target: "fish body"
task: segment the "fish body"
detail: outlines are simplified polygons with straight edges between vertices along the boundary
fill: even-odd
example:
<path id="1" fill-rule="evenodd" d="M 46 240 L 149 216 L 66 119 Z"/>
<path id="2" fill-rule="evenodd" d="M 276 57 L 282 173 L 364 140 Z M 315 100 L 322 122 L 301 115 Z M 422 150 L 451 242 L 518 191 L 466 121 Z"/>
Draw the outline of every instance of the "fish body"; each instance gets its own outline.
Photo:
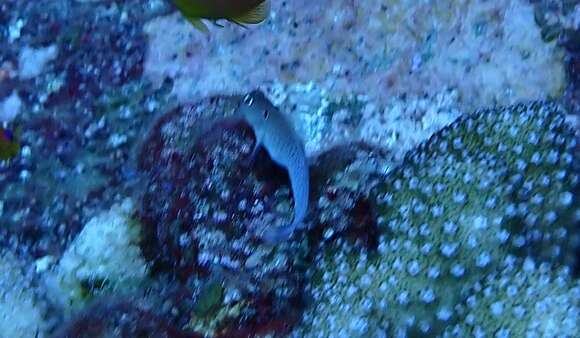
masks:
<path id="1" fill-rule="evenodd" d="M 294 218 L 291 224 L 278 229 L 268 228 L 262 236 L 266 242 L 275 243 L 288 239 L 296 228 L 301 228 L 308 209 L 309 197 L 309 170 L 303 142 L 299 135 L 295 132 L 292 123 L 260 91 L 254 91 L 245 96 L 236 112 L 244 120 L 250 125 L 255 135 L 256 141 L 254 149 L 249 157 L 253 158 L 257 153 L 260 147 L 264 147 L 273 161 L 282 166 L 288 171 L 294 202 Z"/>
<path id="2" fill-rule="evenodd" d="M 19 144 L 15 138 L 13 133 L 9 130 L 0 127 L 0 160 L 6 160 L 15 157 L 19 152 L 20 148 Z"/>
<path id="3" fill-rule="evenodd" d="M 189 21 L 197 28 L 205 32 L 209 31 L 201 19 L 206 19 L 216 21 L 221 19 L 225 19 L 241 25 L 246 24 L 256 24 L 265 20 L 269 13 L 269 0 L 173 0 L 174 4 Z"/>

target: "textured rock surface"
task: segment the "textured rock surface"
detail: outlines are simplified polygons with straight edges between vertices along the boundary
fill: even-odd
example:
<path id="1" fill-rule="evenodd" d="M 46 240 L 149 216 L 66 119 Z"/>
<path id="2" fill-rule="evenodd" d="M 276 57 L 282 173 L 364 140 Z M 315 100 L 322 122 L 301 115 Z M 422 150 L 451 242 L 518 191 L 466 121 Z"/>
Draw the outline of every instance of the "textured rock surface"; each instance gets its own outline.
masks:
<path id="1" fill-rule="evenodd" d="M 564 72 L 561 54 L 551 45 L 542 43 L 540 29 L 535 26 L 532 6 L 523 0 L 485 2 L 468 0 L 456 1 L 391 1 L 354 3 L 346 0 L 311 1 L 301 0 L 289 2 L 273 2 L 271 18 L 264 24 L 248 30 L 231 27 L 227 29 L 212 28 L 209 36 L 200 34 L 178 15 L 157 18 L 148 23 L 145 29 L 150 41 L 147 57 L 144 65 L 145 73 L 152 81 L 161 83 L 167 76 L 175 81 L 174 93 L 182 100 L 219 93 L 245 92 L 265 83 L 279 81 L 287 84 L 312 81 L 341 96 L 353 93 L 367 95 L 376 100 L 404 93 L 426 94 L 432 95 L 443 87 L 457 87 L 463 104 L 469 109 L 498 102 L 504 104 L 523 99 L 536 99 L 560 93 L 564 85 Z"/>
<path id="2" fill-rule="evenodd" d="M 2 274 L 0 281 L 0 336 L 4 337 L 27 338 L 36 335 L 36 337 L 45 337 L 45 329 L 49 326 L 45 323 L 42 307 L 39 302 L 32 285 L 24 272 L 23 268 L 12 254 L 0 249 L 0 270 Z"/>

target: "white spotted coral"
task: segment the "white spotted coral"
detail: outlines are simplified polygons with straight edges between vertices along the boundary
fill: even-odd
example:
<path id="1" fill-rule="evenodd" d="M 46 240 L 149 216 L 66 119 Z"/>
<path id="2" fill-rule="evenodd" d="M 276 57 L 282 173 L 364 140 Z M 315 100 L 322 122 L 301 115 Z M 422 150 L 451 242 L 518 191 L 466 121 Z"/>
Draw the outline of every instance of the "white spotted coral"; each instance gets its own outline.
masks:
<path id="1" fill-rule="evenodd" d="M 476 283 L 460 310 L 463 314 L 464 319 L 458 325 L 448 328 L 444 334 L 444 337 L 560 337 L 576 337 L 580 329 L 580 284 L 571 279 L 567 269 L 552 271 L 546 263 L 538 266 L 531 259 L 527 259 L 521 266 L 513 265 L 507 266 L 497 273 L 489 275 L 480 283 Z"/>
<path id="2" fill-rule="evenodd" d="M 382 233 L 377 252 L 365 253 L 341 240 L 318 255 L 309 287 L 314 305 L 306 311 L 302 326 L 296 330 L 295 336 L 318 337 L 342 337 L 436 335 L 467 320 L 460 307 L 470 295 L 470 286 L 495 276 L 500 267 L 518 262 L 531 255 L 535 260 L 568 265 L 576 247 L 578 229 L 573 226 L 578 210 L 573 192 L 578 190 L 578 179 L 572 168 L 571 150 L 575 147 L 573 136 L 558 106 L 543 101 L 488 110 L 482 110 L 463 116 L 406 156 L 401 166 L 386 175 L 374 192 Z M 497 323 L 481 323 L 489 333 Z M 527 218 L 536 213 L 542 217 L 531 223 Z M 538 299 L 521 297 L 520 302 L 530 302 Z M 547 321 L 540 332 L 549 332 Z M 491 311 L 498 312 L 502 307 L 496 304 Z M 547 189 L 546 176 L 552 185 Z M 564 316 L 555 313 L 556 320 Z"/>

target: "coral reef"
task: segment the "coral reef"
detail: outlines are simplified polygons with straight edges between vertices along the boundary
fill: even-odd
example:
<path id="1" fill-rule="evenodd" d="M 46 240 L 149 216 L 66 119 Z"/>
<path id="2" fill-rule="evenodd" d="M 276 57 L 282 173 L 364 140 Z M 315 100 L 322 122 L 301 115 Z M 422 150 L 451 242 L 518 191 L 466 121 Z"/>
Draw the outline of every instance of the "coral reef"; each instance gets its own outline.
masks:
<path id="1" fill-rule="evenodd" d="M 268 21 L 247 29 L 225 23 L 225 27 L 210 26 L 210 35 L 199 34 L 175 13 L 170 1 L 6 0 L 0 6 L 0 111 L 0 128 L 19 135 L 20 154 L 0 164 L 0 337 L 204 337 L 213 338 L 443 335 L 452 336 L 485 333 L 565 335 L 577 329 L 578 303 L 578 197 L 579 143 L 565 121 L 579 121 L 580 64 L 577 47 L 579 5 L 564 0 L 436 1 L 274 1 Z M 255 140 L 250 128 L 230 118 L 241 94 L 259 88 L 289 117 L 304 140 L 311 165 L 311 203 L 305 227 L 281 245 L 269 246 L 257 237 L 259 219 L 268 225 L 285 224 L 293 214 L 287 174 L 262 151 L 250 168 L 241 165 Z M 569 110 L 566 117 L 554 103 L 538 102 L 499 108 L 495 105 L 559 96 L 566 89 L 561 101 Z M 494 107 L 463 116 L 474 107 Z"/>

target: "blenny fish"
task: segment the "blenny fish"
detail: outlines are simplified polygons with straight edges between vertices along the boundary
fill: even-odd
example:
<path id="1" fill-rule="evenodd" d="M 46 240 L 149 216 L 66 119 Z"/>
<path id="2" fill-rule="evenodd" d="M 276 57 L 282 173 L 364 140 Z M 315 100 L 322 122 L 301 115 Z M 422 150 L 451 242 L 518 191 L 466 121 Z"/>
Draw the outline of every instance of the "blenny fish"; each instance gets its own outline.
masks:
<path id="1" fill-rule="evenodd" d="M 295 229 L 303 227 L 303 221 L 307 212 L 309 200 L 309 170 L 303 142 L 301 138 L 294 129 L 291 121 L 271 103 L 261 91 L 255 90 L 245 96 L 234 114 L 247 122 L 254 132 L 256 141 L 250 157 L 251 161 L 256 155 L 261 146 L 265 148 L 272 160 L 286 169 L 289 175 L 294 203 L 294 218 L 292 223 L 280 228 L 269 227 L 262 234 L 262 238 L 267 242 L 274 244 L 286 240 L 291 236 Z"/>

